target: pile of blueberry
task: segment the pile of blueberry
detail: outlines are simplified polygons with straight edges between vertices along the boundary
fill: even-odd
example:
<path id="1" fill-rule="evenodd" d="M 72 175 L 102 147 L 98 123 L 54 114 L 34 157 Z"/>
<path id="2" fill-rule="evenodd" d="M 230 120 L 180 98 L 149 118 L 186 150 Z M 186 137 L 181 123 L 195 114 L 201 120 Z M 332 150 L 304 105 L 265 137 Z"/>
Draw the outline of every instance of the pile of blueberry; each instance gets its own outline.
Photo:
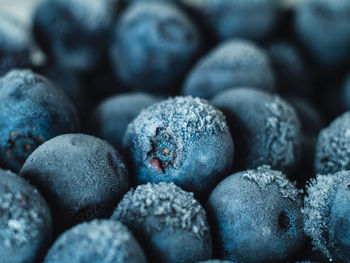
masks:
<path id="1" fill-rule="evenodd" d="M 0 263 L 168 263 L 333 262 L 350 262 L 350 0 L 304 0 L 289 8 L 277 0 L 41 0 L 36 7 L 30 28 L 26 29 L 12 17 L 0 14 Z M 36 59 L 39 51 L 42 59 Z"/>

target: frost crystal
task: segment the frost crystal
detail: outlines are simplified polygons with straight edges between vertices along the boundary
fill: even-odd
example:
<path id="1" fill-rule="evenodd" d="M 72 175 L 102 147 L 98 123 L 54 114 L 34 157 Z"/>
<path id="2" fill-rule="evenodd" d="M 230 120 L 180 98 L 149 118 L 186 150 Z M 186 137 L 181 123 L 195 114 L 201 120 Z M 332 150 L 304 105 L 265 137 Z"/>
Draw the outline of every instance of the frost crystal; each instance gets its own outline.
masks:
<path id="1" fill-rule="evenodd" d="M 308 196 L 305 197 L 304 202 L 304 207 L 302 210 L 304 217 L 304 230 L 306 234 L 312 238 L 312 242 L 315 247 L 322 252 L 332 261 L 332 257 L 330 252 L 328 248 L 328 242 L 327 238 L 328 234 L 328 227 L 330 211 L 330 207 L 336 188 L 339 184 L 344 174 L 342 173 L 338 173 L 333 175 L 318 175 L 315 179 L 311 179 L 309 184 L 307 187 L 307 192 Z"/>
<path id="2" fill-rule="evenodd" d="M 154 216 L 158 219 L 154 226 L 155 227 L 160 230 L 166 226 L 175 229 L 180 229 L 191 232 L 195 236 L 200 238 L 206 234 L 209 230 L 206 218 L 206 213 L 198 201 L 193 198 L 193 193 L 183 191 L 181 188 L 172 183 L 166 183 L 152 184 L 148 183 L 148 184 L 138 186 L 137 188 L 128 192 L 119 204 L 112 217 L 117 220 L 126 221 L 130 220 L 136 224 L 141 224 L 145 222 L 146 218 Z"/>
<path id="3" fill-rule="evenodd" d="M 271 170 L 269 166 L 263 165 L 254 170 L 248 170 L 244 172 L 243 177 L 255 182 L 262 189 L 271 184 L 275 184 L 279 187 L 279 191 L 283 198 L 289 198 L 294 201 L 297 201 L 299 195 L 302 191 L 298 190 L 294 184 L 290 182 L 282 172 L 274 170 Z"/>

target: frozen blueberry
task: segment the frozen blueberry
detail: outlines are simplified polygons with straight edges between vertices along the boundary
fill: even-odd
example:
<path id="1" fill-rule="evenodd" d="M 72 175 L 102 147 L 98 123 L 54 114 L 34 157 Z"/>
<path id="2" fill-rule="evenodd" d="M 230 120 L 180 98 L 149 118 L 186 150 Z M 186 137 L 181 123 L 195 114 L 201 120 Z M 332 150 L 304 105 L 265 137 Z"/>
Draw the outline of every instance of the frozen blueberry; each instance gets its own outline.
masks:
<path id="1" fill-rule="evenodd" d="M 62 89 L 76 107 L 76 108 L 82 117 L 85 114 L 89 104 L 89 99 L 87 93 L 82 84 L 80 80 L 78 75 L 74 72 L 66 69 L 55 65 L 51 65 L 40 69 L 39 73 L 49 78 L 58 88 Z"/>
<path id="2" fill-rule="evenodd" d="M 297 11 L 295 25 L 296 23 L 296 30 L 300 38 L 308 48 L 314 57 L 320 62 L 326 65 L 335 65 L 342 62 L 346 62 L 350 57 L 350 26 L 350 1 L 346 0 L 307 0 L 301 2 Z"/>
<path id="3" fill-rule="evenodd" d="M 55 231 L 59 232 L 77 223 L 95 218 L 108 217 L 112 212 L 116 204 L 126 192 L 128 189 L 128 174 L 125 165 L 117 151 L 105 141 L 92 136 L 80 134 L 66 134 L 54 138 L 48 141 L 35 150 L 29 157 L 21 170 L 20 175 L 28 180 L 38 187 L 52 208 L 53 217 L 55 226 Z"/>
<path id="4" fill-rule="evenodd" d="M 52 222 L 49 209 L 44 199 L 36 189 L 20 177 L 11 172 L 0 169 L 0 254 L 1 262 L 6 263 L 30 263 L 39 262 L 41 258 L 44 254 L 47 246 L 51 240 L 52 226 Z"/>
<path id="5" fill-rule="evenodd" d="M 301 125 L 302 130 L 305 135 L 313 136 L 318 135 L 318 134 L 324 125 L 324 120 L 322 115 L 319 111 L 318 109 L 312 102 L 305 99 L 301 97 L 292 96 L 288 97 L 287 96 L 287 101 L 293 106 L 299 118 Z"/>
<path id="6" fill-rule="evenodd" d="M 47 79 L 28 70 L 12 70 L 0 79 L 0 163 L 3 168 L 9 168 L 15 171 L 19 171 L 27 157 L 41 144 L 45 141 L 55 136 L 66 133 L 77 132 L 80 125 L 78 116 L 74 107 L 62 91 L 57 88 Z"/>
<path id="7" fill-rule="evenodd" d="M 179 2 L 192 11 L 198 16 L 202 23 L 206 25 L 209 28 L 213 35 L 222 40 L 237 37 L 259 40 L 265 37 L 273 28 L 276 21 L 278 10 L 278 1 L 270 0 L 215 0 L 179 0 Z"/>
<path id="8" fill-rule="evenodd" d="M 312 179 L 310 184 L 307 187 L 307 195 L 304 200 L 304 207 L 303 211 L 305 224 L 304 229 L 306 234 L 312 238 L 313 245 L 325 255 L 329 258 L 330 261 L 334 260 L 338 262 L 350 262 L 350 175 L 350 171 L 342 171 L 334 174 L 322 175 L 318 175 L 316 179 Z"/>
<path id="9" fill-rule="evenodd" d="M 243 40 L 231 40 L 221 44 L 204 57 L 195 65 L 186 78 L 183 89 L 183 93 L 208 99 L 214 96 L 220 92 L 233 87 L 253 87 L 271 92 L 275 90 L 273 72 L 268 59 L 264 51 L 251 42 Z"/>
<path id="10" fill-rule="evenodd" d="M 201 43 L 199 34 L 195 26 L 183 12 L 176 7 L 172 5 L 160 2 L 149 2 L 145 1 L 131 5 L 122 15 L 115 27 L 113 38 L 110 48 L 110 58 L 116 74 L 124 84 L 136 90 L 169 93 L 176 83 L 180 83 L 182 78 L 200 50 Z"/>
<path id="11" fill-rule="evenodd" d="M 56 241 L 50 249 L 45 259 L 44 263 L 85 263 L 89 262 L 93 263 L 146 263 L 147 261 L 141 248 L 136 240 L 127 228 L 119 222 L 110 220 L 94 220 L 87 223 L 82 223 L 63 233 Z"/>
<path id="12" fill-rule="evenodd" d="M 350 112 L 346 112 L 340 116 L 333 121 L 330 125 L 322 130 L 319 135 L 318 140 L 316 147 L 315 166 L 316 173 L 325 174 L 329 173 L 333 173 L 344 170 L 350 170 Z"/>
<path id="13" fill-rule="evenodd" d="M 290 172 L 295 167 L 299 158 L 300 150 L 300 141 L 301 137 L 300 124 L 294 109 L 287 103 L 279 97 L 275 95 L 271 95 L 261 91 L 245 88 L 234 88 L 223 92 L 216 96 L 212 101 L 214 105 L 223 111 L 228 120 L 234 142 L 236 147 L 235 156 L 235 168 L 239 170 L 252 169 L 265 164 L 270 165 L 273 169 Z"/>
<path id="14" fill-rule="evenodd" d="M 105 0 L 42 0 L 36 8 L 33 20 L 33 29 L 36 40 L 39 45 L 46 53 L 53 60 L 63 67 L 78 71 L 88 71 L 96 67 L 103 58 L 110 29 L 114 15 L 114 9 L 111 1 Z"/>
<path id="15" fill-rule="evenodd" d="M 233 143 L 228 126 L 222 112 L 210 105 L 207 101 L 188 96 L 171 98 L 155 104 L 142 111 L 129 125 L 124 138 L 124 146 L 135 169 L 135 178 L 136 184 L 164 182 L 173 182 L 187 191 L 192 191 L 199 197 L 205 197 L 222 178 L 230 172 L 233 160 Z"/>
<path id="16" fill-rule="evenodd" d="M 0 15 L 0 77 L 6 73 L 10 70 L 16 68 L 24 68 L 30 66 L 29 52 L 31 43 L 29 34 L 26 31 L 24 27 L 12 18 L 4 15 Z"/>
<path id="17" fill-rule="evenodd" d="M 297 48 L 292 44 L 288 42 L 281 41 L 277 41 L 269 44 L 267 50 L 272 65 L 275 73 L 277 85 L 279 90 L 279 93 L 297 95 L 306 96 L 310 95 L 311 91 L 308 82 L 307 75 L 308 77 L 307 68 L 305 65 L 302 57 Z"/>
<path id="18" fill-rule="evenodd" d="M 145 93 L 130 93 L 113 96 L 103 101 L 96 109 L 91 117 L 90 128 L 93 134 L 101 138 L 106 140 L 118 149 L 122 149 L 122 141 L 128 125 L 139 113 L 144 108 L 152 104 L 156 103 L 158 99 Z"/>
<path id="19" fill-rule="evenodd" d="M 287 259 L 296 252 L 303 244 L 304 237 L 303 230 L 303 223 L 301 211 L 301 200 L 299 197 L 299 192 L 292 183 L 289 182 L 281 172 L 272 170 L 265 166 L 252 170 L 244 171 L 231 175 L 218 184 L 211 194 L 208 200 L 207 207 L 208 214 L 213 230 L 213 242 L 218 245 L 218 250 L 219 254 L 222 258 L 240 262 L 279 262 Z"/>
<path id="20" fill-rule="evenodd" d="M 176 186 L 172 183 L 166 183 L 152 184 L 148 183 L 131 190 L 126 194 L 118 205 L 111 218 L 120 221 L 126 225 L 135 235 L 143 246 L 148 257 L 152 262 L 167 263 L 184 263 L 210 259 L 212 254 L 212 246 L 210 233 L 205 211 L 202 207 L 199 202 L 195 200 L 192 193 L 183 191 L 180 187 Z"/>

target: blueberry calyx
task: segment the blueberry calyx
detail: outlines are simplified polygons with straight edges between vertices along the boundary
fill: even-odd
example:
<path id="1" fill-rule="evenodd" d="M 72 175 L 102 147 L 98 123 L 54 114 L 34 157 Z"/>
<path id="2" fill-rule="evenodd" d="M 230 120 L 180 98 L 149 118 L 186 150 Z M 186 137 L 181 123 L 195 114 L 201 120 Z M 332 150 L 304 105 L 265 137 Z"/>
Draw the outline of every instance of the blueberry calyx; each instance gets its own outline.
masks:
<path id="1" fill-rule="evenodd" d="M 41 135 L 24 134 L 21 132 L 15 131 L 10 133 L 8 143 L 9 145 L 7 149 L 6 153 L 10 160 L 13 160 L 18 158 L 21 159 L 25 160 L 26 157 L 35 149 L 45 141 Z"/>
<path id="2" fill-rule="evenodd" d="M 151 150 L 147 154 L 149 161 L 150 165 L 154 167 L 158 170 L 164 173 L 166 168 L 170 165 L 174 166 L 176 159 L 178 155 L 177 150 L 177 144 L 176 140 L 172 134 L 164 128 L 158 127 L 156 130 L 156 135 L 150 140 L 151 146 Z"/>

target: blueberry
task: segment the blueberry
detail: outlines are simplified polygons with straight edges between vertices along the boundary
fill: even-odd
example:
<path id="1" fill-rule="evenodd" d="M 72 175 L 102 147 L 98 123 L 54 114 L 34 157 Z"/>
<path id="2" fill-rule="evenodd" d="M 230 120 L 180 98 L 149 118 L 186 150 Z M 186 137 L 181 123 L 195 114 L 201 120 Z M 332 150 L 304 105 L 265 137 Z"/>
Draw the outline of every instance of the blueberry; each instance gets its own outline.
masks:
<path id="1" fill-rule="evenodd" d="M 44 255 L 46 247 L 51 240 L 52 226 L 50 211 L 44 199 L 36 189 L 20 177 L 11 172 L 0 169 L 0 254 L 1 262 L 8 263 L 39 262 L 41 257 Z"/>
<path id="2" fill-rule="evenodd" d="M 296 30 L 300 38 L 309 50 L 316 60 L 326 65 L 336 65 L 340 63 L 348 61 L 350 57 L 350 51 L 349 47 L 350 43 L 350 2 L 346 0 L 307 0 L 300 3 L 296 13 L 295 24 Z"/>
<path id="3" fill-rule="evenodd" d="M 325 122 L 323 117 L 316 106 L 310 101 L 302 97 L 290 96 L 288 98 L 287 96 L 287 101 L 293 106 L 299 118 L 301 124 L 301 128 L 304 134 L 306 135 L 313 136 L 318 135 L 318 134 L 324 125 Z"/>
<path id="4" fill-rule="evenodd" d="M 300 124 L 294 109 L 287 103 L 279 97 L 275 95 L 271 95 L 261 91 L 247 88 L 233 88 L 219 94 L 212 101 L 215 106 L 222 110 L 228 119 L 228 121 L 236 148 L 235 155 L 235 168 L 239 170 L 252 169 L 265 164 L 270 166 L 274 169 L 291 172 L 296 165 L 299 158 L 300 150 L 300 141 L 301 137 L 300 130 Z"/>
<path id="5" fill-rule="evenodd" d="M 144 108 L 158 102 L 157 98 L 145 93 L 130 93 L 126 94 L 116 95 L 105 100 L 96 108 L 91 118 L 90 125 L 93 134 L 101 138 L 106 140 L 118 149 L 122 149 L 122 141 L 128 125 L 139 113 Z"/>
<path id="6" fill-rule="evenodd" d="M 93 221 L 79 224 L 61 235 L 50 249 L 45 259 L 44 263 L 69 263 L 73 262 L 78 263 L 88 262 L 119 263 L 146 263 L 147 261 L 140 246 L 128 229 L 123 225 L 117 221 L 103 220 L 93 220 Z"/>
<path id="7" fill-rule="evenodd" d="M 310 85 L 307 78 L 308 74 L 307 68 L 299 51 L 293 44 L 285 41 L 278 41 L 270 43 L 267 47 L 267 51 L 272 65 L 275 73 L 277 85 L 279 90 L 279 93 L 304 96 L 309 96 L 311 92 Z"/>
<path id="8" fill-rule="evenodd" d="M 74 72 L 61 67 L 56 65 L 50 65 L 40 69 L 39 73 L 49 78 L 58 88 L 62 89 L 67 96 L 72 102 L 76 107 L 76 108 L 82 117 L 88 108 L 89 102 L 88 95 L 82 84 L 78 75 Z"/>
<path id="9" fill-rule="evenodd" d="M 66 134 L 54 138 L 48 141 L 35 150 L 29 157 L 25 163 L 20 173 L 21 176 L 27 179 L 39 188 L 52 208 L 55 230 L 59 232 L 77 223 L 95 218 L 108 217 L 112 212 L 116 204 L 128 189 L 128 174 L 125 165 L 117 151 L 106 142 L 95 137 L 81 134 Z"/>
<path id="10" fill-rule="evenodd" d="M 303 187 L 306 181 L 310 179 L 310 177 L 314 175 L 314 170 L 315 150 L 317 141 L 317 137 L 325 122 L 324 121 L 323 117 L 315 106 L 309 101 L 301 97 L 293 97 L 287 97 L 288 102 L 293 106 L 299 118 L 301 125 L 301 148 L 300 161 L 297 166 L 293 173 L 290 177 L 297 181 L 298 185 Z"/>
<path id="11" fill-rule="evenodd" d="M 322 130 L 319 135 L 318 140 L 316 147 L 315 165 L 315 169 L 316 173 L 325 174 L 329 173 L 333 173 L 344 170 L 350 170 L 350 112 L 346 112 L 338 117 L 327 127 Z"/>
<path id="12" fill-rule="evenodd" d="M 164 182 L 173 182 L 187 191 L 192 191 L 198 196 L 203 197 L 230 171 L 233 159 L 233 142 L 225 118 L 222 113 L 207 102 L 198 98 L 186 97 L 176 97 L 162 101 L 143 110 L 129 125 L 124 138 L 124 146 L 135 170 L 134 177 L 136 184 Z"/>
<path id="13" fill-rule="evenodd" d="M 185 81 L 183 89 L 183 93 L 208 99 L 212 97 L 220 92 L 233 87 L 253 87 L 268 91 L 274 91 L 274 75 L 267 56 L 262 49 L 251 42 L 243 40 L 231 40 L 221 44 L 214 49 L 200 60 L 193 68 L 188 75 Z"/>
<path id="14" fill-rule="evenodd" d="M 173 86 L 178 86 L 174 83 L 180 82 L 186 71 L 196 57 L 200 49 L 201 43 L 199 34 L 196 27 L 182 11 L 176 7 L 172 5 L 160 2 L 149 2 L 145 1 L 132 5 L 123 13 L 114 29 L 113 39 L 110 48 L 110 58 L 116 74 L 124 84 L 136 90 L 169 93 Z"/>
<path id="15" fill-rule="evenodd" d="M 231 175 L 218 184 L 211 194 L 208 200 L 207 207 L 208 214 L 213 230 L 213 240 L 218 246 L 218 252 L 222 258 L 240 262 L 278 262 L 287 259 L 296 252 L 302 245 L 304 240 L 301 207 L 301 201 L 299 197 L 299 192 L 292 183 L 289 182 L 281 172 L 272 170 L 265 166 L 252 170 L 244 171 Z"/>
<path id="16" fill-rule="evenodd" d="M 77 132 L 80 125 L 78 116 L 76 110 L 66 96 L 47 79 L 28 70 L 12 70 L 0 79 L 0 163 L 3 168 L 9 168 L 15 171 L 19 171 L 29 154 L 45 141 L 53 137 L 64 133 Z"/>
<path id="17" fill-rule="evenodd" d="M 278 9 L 278 1 L 270 0 L 234 0 L 229 1 L 225 0 L 179 0 L 179 2 L 189 9 L 193 11 L 218 39 L 222 40 L 231 38 L 240 37 L 256 40 L 259 40 L 267 36 L 273 28 L 276 21 Z"/>
<path id="18" fill-rule="evenodd" d="M 93 69 L 100 63 L 105 51 L 108 36 L 114 15 L 114 9 L 110 1 L 106 0 L 42 0 L 36 8 L 33 19 L 33 31 L 37 42 L 50 58 L 62 66 L 69 69 L 79 71 L 89 71 Z"/>
<path id="19" fill-rule="evenodd" d="M 12 69 L 17 68 L 24 68 L 30 65 L 29 53 L 30 47 L 30 37 L 27 33 L 25 28 L 19 23 L 11 17 L 0 15 L 0 76 L 5 74 Z"/>
<path id="20" fill-rule="evenodd" d="M 305 225 L 304 227 L 305 233 L 311 237 L 315 248 L 321 251 L 332 261 L 349 262 L 350 258 L 350 191 L 350 171 L 342 171 L 334 174 L 322 175 L 317 175 L 316 179 L 312 179 L 310 184 L 307 187 L 308 196 L 305 197 L 303 214 L 305 218 Z"/>
<path id="21" fill-rule="evenodd" d="M 112 218 L 120 221 L 126 225 L 135 235 L 143 246 L 149 258 L 152 262 L 171 263 L 180 263 L 193 262 L 210 259 L 212 253 L 211 238 L 205 212 L 199 202 L 195 200 L 192 193 L 183 191 L 180 187 L 176 186 L 172 183 L 166 183 L 152 184 L 148 183 L 131 190 L 125 195 L 113 213 Z"/>

